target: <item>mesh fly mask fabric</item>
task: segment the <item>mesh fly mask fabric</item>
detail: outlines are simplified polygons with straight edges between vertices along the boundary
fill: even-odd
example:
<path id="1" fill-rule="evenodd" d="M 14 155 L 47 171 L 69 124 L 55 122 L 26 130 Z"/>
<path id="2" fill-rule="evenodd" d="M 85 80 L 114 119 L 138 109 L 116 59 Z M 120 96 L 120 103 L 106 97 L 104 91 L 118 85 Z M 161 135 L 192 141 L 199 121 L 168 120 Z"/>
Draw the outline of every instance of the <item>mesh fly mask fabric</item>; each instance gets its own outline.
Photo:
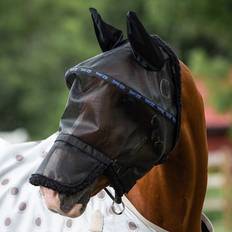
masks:
<path id="1" fill-rule="evenodd" d="M 110 184 L 115 190 L 119 198 L 133 187 L 137 180 L 143 176 L 154 166 L 166 161 L 170 152 L 175 146 L 179 131 L 180 111 L 180 76 L 178 59 L 171 49 L 157 36 L 150 36 L 145 30 L 135 13 L 129 12 L 127 16 L 127 34 L 128 39 L 124 39 L 121 31 L 104 22 L 95 9 L 91 9 L 91 13 L 97 38 L 102 49 L 104 52 L 73 67 L 66 72 L 65 77 L 66 83 L 69 89 L 69 97 L 61 120 L 59 134 L 54 144 L 38 169 L 30 178 L 31 184 L 44 186 L 64 194 L 70 195 L 83 190 L 95 181 L 102 175 L 108 177 Z"/>

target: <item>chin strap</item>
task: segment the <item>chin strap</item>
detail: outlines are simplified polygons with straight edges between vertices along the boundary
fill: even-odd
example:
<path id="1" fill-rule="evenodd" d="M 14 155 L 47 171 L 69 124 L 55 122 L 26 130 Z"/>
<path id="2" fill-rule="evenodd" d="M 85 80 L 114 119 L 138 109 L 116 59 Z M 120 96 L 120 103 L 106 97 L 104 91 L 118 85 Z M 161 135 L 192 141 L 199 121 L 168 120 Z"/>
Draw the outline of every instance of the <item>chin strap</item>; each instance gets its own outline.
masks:
<path id="1" fill-rule="evenodd" d="M 105 191 L 108 195 L 113 201 L 111 208 L 114 214 L 119 215 L 120 215 L 124 212 L 125 208 L 125 205 L 121 198 L 121 196 L 117 194 L 116 190 L 115 192 L 115 196 L 113 196 L 111 192 L 106 188 L 104 188 Z M 121 208 L 120 206 L 121 204 Z"/>

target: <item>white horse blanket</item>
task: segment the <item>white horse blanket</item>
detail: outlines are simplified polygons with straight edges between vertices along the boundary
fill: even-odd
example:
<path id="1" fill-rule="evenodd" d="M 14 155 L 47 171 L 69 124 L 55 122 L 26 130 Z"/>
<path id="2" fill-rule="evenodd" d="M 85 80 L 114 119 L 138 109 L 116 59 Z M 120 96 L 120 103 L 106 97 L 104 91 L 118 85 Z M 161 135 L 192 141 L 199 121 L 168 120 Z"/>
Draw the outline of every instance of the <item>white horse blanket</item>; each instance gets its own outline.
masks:
<path id="1" fill-rule="evenodd" d="M 29 177 L 38 167 L 54 142 L 57 134 L 54 134 L 46 139 L 41 141 L 16 144 L 10 144 L 0 139 L 0 232 L 88 232 L 110 232 L 115 231 L 126 232 L 130 231 L 139 232 L 164 232 L 167 231 L 147 221 L 133 206 L 125 197 L 123 198 L 126 208 L 122 215 L 115 215 L 111 210 L 112 201 L 104 191 L 99 192 L 97 195 L 91 198 L 83 215 L 73 219 L 59 215 L 49 211 L 46 207 L 38 187 L 32 186 L 28 181 Z"/>

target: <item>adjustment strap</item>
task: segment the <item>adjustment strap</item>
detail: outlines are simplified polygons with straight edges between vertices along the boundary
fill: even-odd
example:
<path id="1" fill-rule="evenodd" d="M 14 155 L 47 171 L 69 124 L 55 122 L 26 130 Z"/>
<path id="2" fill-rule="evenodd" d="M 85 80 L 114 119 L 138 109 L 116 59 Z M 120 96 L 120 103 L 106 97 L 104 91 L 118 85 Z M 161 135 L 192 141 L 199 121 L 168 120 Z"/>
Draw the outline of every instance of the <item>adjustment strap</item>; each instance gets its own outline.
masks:
<path id="1" fill-rule="evenodd" d="M 115 197 L 112 196 L 112 193 L 111 195 L 111 199 L 112 199 L 118 204 L 122 203 L 121 198 L 125 191 L 117 173 L 117 171 L 119 168 L 115 160 L 110 166 L 106 169 L 105 174 L 109 179 L 110 183 L 110 187 L 111 186 L 114 188 L 115 192 Z M 110 196 L 109 193 L 108 195 Z"/>
<path id="2" fill-rule="evenodd" d="M 105 191 L 112 200 L 118 204 L 121 204 L 122 202 L 121 196 L 118 195 L 116 191 L 115 192 L 115 196 L 112 195 L 110 191 L 106 188 L 104 188 Z"/>

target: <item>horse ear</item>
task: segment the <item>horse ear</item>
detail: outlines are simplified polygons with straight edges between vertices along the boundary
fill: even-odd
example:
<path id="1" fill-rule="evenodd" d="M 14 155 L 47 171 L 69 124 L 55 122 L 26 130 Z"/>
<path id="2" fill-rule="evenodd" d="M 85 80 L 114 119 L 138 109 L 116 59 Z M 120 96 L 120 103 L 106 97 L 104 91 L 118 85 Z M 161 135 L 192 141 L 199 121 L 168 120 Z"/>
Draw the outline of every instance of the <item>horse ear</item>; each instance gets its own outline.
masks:
<path id="1" fill-rule="evenodd" d="M 128 39 L 131 45 L 132 50 L 137 61 L 145 68 L 154 71 L 160 70 L 163 66 L 164 62 L 164 57 L 157 43 L 146 31 L 144 27 L 136 15 L 135 12 L 130 12 L 130 10 L 127 14 L 127 29 Z"/>
<path id="2" fill-rule="evenodd" d="M 89 8 L 93 22 L 96 35 L 97 38 L 100 46 L 103 52 L 110 50 L 113 48 L 117 47 L 123 40 L 123 34 L 121 30 L 117 29 L 110 25 L 104 22 L 99 14 L 96 9 L 92 8 Z"/>

